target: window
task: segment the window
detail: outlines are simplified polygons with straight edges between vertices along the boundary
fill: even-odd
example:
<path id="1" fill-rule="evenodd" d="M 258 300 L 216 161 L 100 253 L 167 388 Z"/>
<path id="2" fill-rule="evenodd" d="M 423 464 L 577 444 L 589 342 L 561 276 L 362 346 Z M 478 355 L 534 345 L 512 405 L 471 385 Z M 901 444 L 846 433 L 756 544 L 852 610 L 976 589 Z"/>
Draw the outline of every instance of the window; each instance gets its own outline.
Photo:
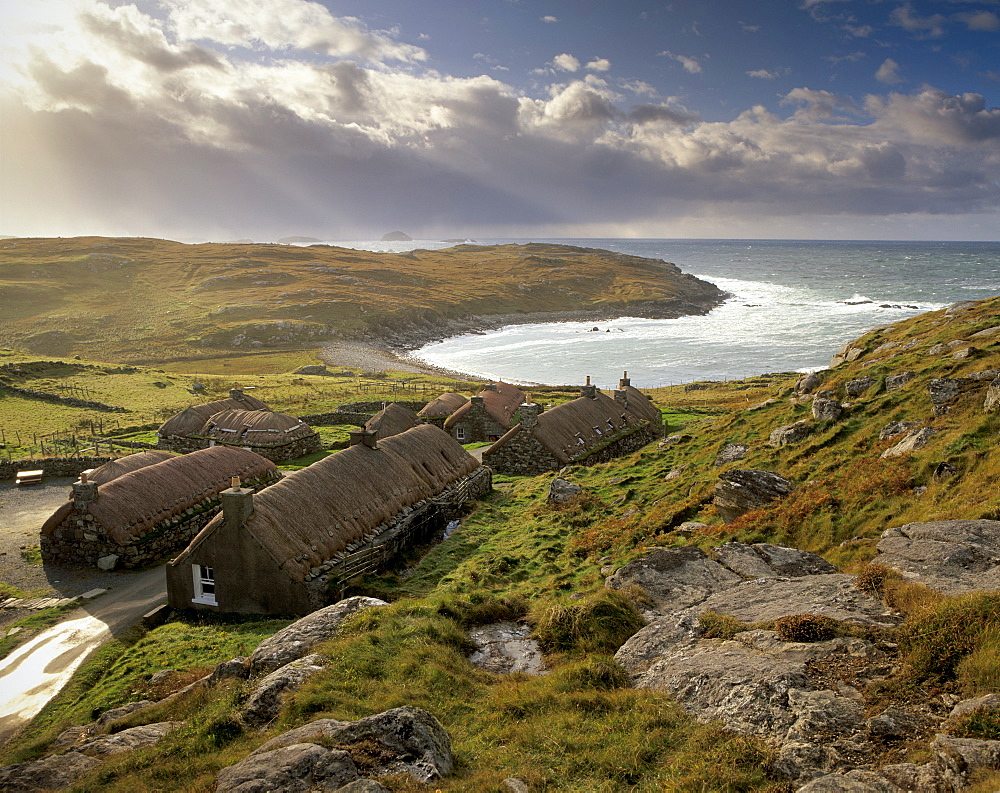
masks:
<path id="1" fill-rule="evenodd" d="M 217 605 L 217 601 L 215 595 L 216 590 L 214 568 L 195 564 L 192 568 L 195 598 L 191 602 L 207 605 Z"/>
<path id="2" fill-rule="evenodd" d="M 456 427 L 456 439 L 460 442 L 465 442 L 466 438 L 466 431 L 464 427 Z"/>

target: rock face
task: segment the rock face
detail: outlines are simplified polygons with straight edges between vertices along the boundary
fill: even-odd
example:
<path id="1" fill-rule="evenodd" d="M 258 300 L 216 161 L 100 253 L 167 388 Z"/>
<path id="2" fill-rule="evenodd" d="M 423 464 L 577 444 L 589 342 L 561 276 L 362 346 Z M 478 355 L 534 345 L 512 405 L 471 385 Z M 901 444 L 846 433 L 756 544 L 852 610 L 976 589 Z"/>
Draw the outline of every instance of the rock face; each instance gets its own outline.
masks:
<path id="1" fill-rule="evenodd" d="M 363 609 L 389 605 L 383 600 L 361 596 L 349 598 L 311 613 L 264 640 L 254 652 L 250 659 L 250 671 L 252 676 L 267 674 L 307 654 L 314 646 L 334 636 L 344 620 Z"/>
<path id="2" fill-rule="evenodd" d="M 903 455 L 922 448 L 927 445 L 930 439 L 935 433 L 935 429 L 931 427 L 924 427 L 920 429 L 912 430 L 907 433 L 905 437 L 892 447 L 886 450 L 881 454 L 881 458 L 885 459 Z"/>
<path id="3" fill-rule="evenodd" d="M 430 713 L 413 707 L 399 707 L 352 722 L 323 719 L 312 722 L 271 739 L 252 753 L 251 757 L 266 754 L 277 749 L 320 741 L 325 745 L 332 745 L 351 753 L 361 743 L 371 766 L 371 759 L 376 760 L 376 768 L 371 772 L 371 776 L 403 772 L 407 773 L 419 782 L 425 783 L 450 773 L 453 766 L 450 738 L 447 732 Z M 379 751 L 373 759 L 372 744 L 376 745 Z"/>
<path id="4" fill-rule="evenodd" d="M 984 410 L 991 411 L 996 410 L 1000 404 L 1000 377 L 991 381 L 987 390 L 984 402 Z"/>
<path id="5" fill-rule="evenodd" d="M 846 394 L 851 397 L 857 397 L 869 389 L 877 382 L 876 379 L 870 376 L 865 377 L 849 381 L 844 386 Z"/>
<path id="6" fill-rule="evenodd" d="M 799 441 L 808 436 L 811 430 L 809 422 L 805 420 L 801 420 L 792 424 L 778 427 L 771 431 L 768 442 L 770 446 L 779 448 Z"/>
<path id="7" fill-rule="evenodd" d="M 826 398 L 816 397 L 813 401 L 811 410 L 814 418 L 818 420 L 829 420 L 834 421 L 839 419 L 844 414 L 843 406 L 835 400 Z"/>
<path id="8" fill-rule="evenodd" d="M 7 793 L 34 793 L 38 791 L 57 790 L 70 787 L 79 778 L 101 764 L 99 760 L 74 751 L 59 755 L 50 755 L 36 761 L 21 763 L 0 768 L 0 788 Z"/>
<path id="9" fill-rule="evenodd" d="M 488 671 L 500 674 L 523 672 L 527 674 L 540 674 L 545 671 L 544 657 L 538 642 L 530 637 L 531 629 L 527 624 L 511 622 L 500 622 L 470 631 L 470 637 L 479 649 L 469 658 L 472 663 Z"/>
<path id="10" fill-rule="evenodd" d="M 240 713 L 243 722 L 252 727 L 263 727 L 276 718 L 282 707 L 284 696 L 299 687 L 310 677 L 323 669 L 326 659 L 318 654 L 312 654 L 291 662 L 272 672 L 257 683 Z"/>
<path id="11" fill-rule="evenodd" d="M 906 577 L 949 595 L 953 595 L 978 590 L 1000 589 L 1000 521 L 984 520 L 954 520 L 907 524 L 885 530 L 877 547 L 879 555 L 875 560 L 897 570 Z"/>
<path id="12" fill-rule="evenodd" d="M 915 373 L 911 371 L 907 371 L 887 376 L 885 382 L 886 391 L 894 391 L 903 387 L 915 377 Z"/>
<path id="13" fill-rule="evenodd" d="M 747 469 L 734 469 L 720 475 L 714 490 L 713 502 L 720 517 L 727 522 L 731 522 L 746 512 L 763 506 L 790 493 L 794 488 L 791 482 L 775 472 Z"/>
<path id="14" fill-rule="evenodd" d="M 569 502 L 579 496 L 582 491 L 581 487 L 561 477 L 557 477 L 551 482 L 547 498 L 551 502 L 557 504 L 561 504 Z"/>
<path id="15" fill-rule="evenodd" d="M 311 743 L 299 743 L 258 754 L 253 754 L 242 761 L 219 772 L 216 790 L 220 793 L 264 793 L 268 791 L 334 791 L 359 778 L 358 770 L 349 752 L 336 749 L 330 749 Z"/>

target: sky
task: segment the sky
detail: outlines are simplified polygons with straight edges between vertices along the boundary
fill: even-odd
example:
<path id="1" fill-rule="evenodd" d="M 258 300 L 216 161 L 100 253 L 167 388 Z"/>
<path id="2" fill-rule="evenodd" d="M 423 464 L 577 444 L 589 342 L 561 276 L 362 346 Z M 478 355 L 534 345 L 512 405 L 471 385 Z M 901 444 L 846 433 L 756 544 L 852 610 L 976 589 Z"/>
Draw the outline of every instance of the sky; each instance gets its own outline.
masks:
<path id="1" fill-rule="evenodd" d="M 0 5 L 0 234 L 19 236 L 149 236 L 188 240 L 272 239 L 299 234 L 325 240 L 372 239 L 398 229 L 418 239 L 524 237 L 633 237 L 999 240 L 1000 236 L 1000 0 L 634 0 L 137 0 L 5 0 Z"/>

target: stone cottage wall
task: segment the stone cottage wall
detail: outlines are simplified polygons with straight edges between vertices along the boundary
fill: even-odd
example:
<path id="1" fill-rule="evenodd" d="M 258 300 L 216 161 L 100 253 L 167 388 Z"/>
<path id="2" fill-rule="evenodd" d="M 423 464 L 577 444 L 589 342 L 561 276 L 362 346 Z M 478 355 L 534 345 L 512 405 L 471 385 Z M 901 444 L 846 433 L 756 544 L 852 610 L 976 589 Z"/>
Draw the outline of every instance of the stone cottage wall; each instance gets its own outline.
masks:
<path id="1" fill-rule="evenodd" d="M 322 450 L 321 437 L 316 433 L 307 437 L 295 440 L 285 444 L 270 446 L 257 446 L 242 444 L 225 444 L 216 440 L 216 446 L 228 445 L 247 449 L 273 462 L 278 463 Z M 175 452 L 186 453 L 209 447 L 209 439 L 197 437 L 168 436 L 159 440 L 156 448 Z"/>
<path id="2" fill-rule="evenodd" d="M 463 443 L 487 442 L 492 437 L 497 438 L 503 435 L 508 431 L 510 427 L 504 427 L 492 418 L 483 406 L 473 400 L 470 407 L 450 429 L 451 436 Z M 459 427 L 465 429 L 466 437 L 460 440 L 458 436 Z"/>
<path id="3" fill-rule="evenodd" d="M 157 449 L 165 450 L 184 454 L 209 447 L 207 439 L 199 437 L 194 437 L 170 435 L 171 436 L 158 436 Z"/>
<path id="4" fill-rule="evenodd" d="M 0 462 L 0 480 L 14 479 L 18 471 L 25 470 L 43 470 L 45 476 L 60 477 L 77 477 L 82 471 L 97 467 L 115 458 L 103 456 L 99 457 L 34 458 Z"/>
<path id="5" fill-rule="evenodd" d="M 497 473 L 508 475 L 537 475 L 561 467 L 559 461 L 539 442 L 530 429 L 522 428 L 501 446 L 495 449 L 492 447 L 484 451 L 483 462 Z"/>

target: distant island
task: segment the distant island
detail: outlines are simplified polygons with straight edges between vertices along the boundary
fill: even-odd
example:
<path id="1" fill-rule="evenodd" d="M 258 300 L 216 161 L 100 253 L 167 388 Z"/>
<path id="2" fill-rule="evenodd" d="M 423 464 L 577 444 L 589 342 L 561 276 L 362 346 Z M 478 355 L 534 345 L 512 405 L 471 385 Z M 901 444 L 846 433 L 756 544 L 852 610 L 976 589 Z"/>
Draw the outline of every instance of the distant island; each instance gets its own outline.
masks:
<path id="1" fill-rule="evenodd" d="M 298 236 L 290 236 L 282 238 L 277 241 L 280 244 L 305 243 L 318 243 L 323 241 L 314 237 Z"/>
<path id="2" fill-rule="evenodd" d="M 401 231 L 393 231 L 388 233 L 387 233 L 381 237 L 381 241 L 412 241 L 412 237 Z"/>

